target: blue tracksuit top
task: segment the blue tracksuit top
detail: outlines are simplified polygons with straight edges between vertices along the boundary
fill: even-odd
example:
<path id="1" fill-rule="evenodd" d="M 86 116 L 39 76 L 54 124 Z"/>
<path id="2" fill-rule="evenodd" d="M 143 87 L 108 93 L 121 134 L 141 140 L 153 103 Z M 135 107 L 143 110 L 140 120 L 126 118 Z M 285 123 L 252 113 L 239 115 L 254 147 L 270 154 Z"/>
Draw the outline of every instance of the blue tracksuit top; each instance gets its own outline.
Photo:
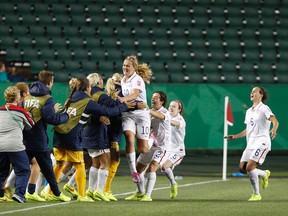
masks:
<path id="1" fill-rule="evenodd" d="M 88 117 L 92 114 L 107 116 L 116 116 L 127 110 L 129 108 L 124 104 L 119 104 L 119 105 L 112 108 L 101 105 L 91 99 L 89 99 L 83 113 L 78 113 L 77 111 L 77 115 L 81 115 L 81 118 L 77 125 L 76 125 L 67 133 L 60 133 L 56 131 L 54 131 L 54 139 L 53 146 L 55 147 L 59 147 L 74 151 L 82 151 L 83 147 L 81 143 L 82 141 L 82 137 L 83 129 L 85 125 L 86 122 L 87 124 Z M 71 104 L 77 102 L 81 100 L 84 100 L 89 97 L 87 94 L 81 91 L 76 91 L 72 96 L 71 100 Z M 69 124 L 70 118 L 67 124 Z"/>
<path id="2" fill-rule="evenodd" d="M 98 118 L 102 115 L 96 114 L 92 114 L 89 121 L 87 125 L 84 129 L 82 135 L 82 144 L 83 148 L 90 149 L 105 149 L 110 148 L 109 138 L 108 133 L 108 126 L 102 123 Z M 108 107 L 115 107 L 122 103 L 120 103 L 114 100 L 106 94 L 103 92 L 100 97 L 99 97 L 97 102 L 102 105 L 104 105 Z M 92 87 L 91 91 L 91 95 L 92 95 L 98 92 L 102 91 L 104 90 L 98 87 Z"/>
<path id="3" fill-rule="evenodd" d="M 55 113 L 54 106 L 54 101 L 52 97 L 49 97 L 43 106 L 38 108 L 41 109 L 41 119 L 33 126 L 31 130 L 23 130 L 23 141 L 25 146 L 27 150 L 32 151 L 50 151 L 48 143 L 47 124 L 56 125 L 66 123 L 70 117 L 65 113 L 59 114 Z M 39 81 L 31 83 L 29 90 L 31 95 L 35 97 L 43 97 L 47 95 L 51 95 L 51 91 L 46 85 Z M 28 110 L 29 112 L 29 107 Z"/>

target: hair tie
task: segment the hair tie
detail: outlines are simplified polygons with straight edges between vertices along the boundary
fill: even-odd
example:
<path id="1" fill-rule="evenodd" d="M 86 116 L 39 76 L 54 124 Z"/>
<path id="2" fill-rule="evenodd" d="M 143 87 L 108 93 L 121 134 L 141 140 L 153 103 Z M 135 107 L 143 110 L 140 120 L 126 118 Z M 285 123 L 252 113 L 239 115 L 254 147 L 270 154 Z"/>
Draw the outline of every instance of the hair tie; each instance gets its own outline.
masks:
<path id="1" fill-rule="evenodd" d="M 182 104 L 179 100 L 175 100 L 175 101 L 178 105 L 181 113 L 182 110 Z"/>

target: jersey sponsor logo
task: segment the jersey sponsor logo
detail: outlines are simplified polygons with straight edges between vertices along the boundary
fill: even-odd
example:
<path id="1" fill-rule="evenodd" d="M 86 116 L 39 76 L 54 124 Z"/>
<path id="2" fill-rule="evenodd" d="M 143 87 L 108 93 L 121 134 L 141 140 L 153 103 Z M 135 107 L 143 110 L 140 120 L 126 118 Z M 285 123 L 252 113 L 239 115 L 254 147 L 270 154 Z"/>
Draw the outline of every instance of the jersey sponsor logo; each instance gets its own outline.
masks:
<path id="1" fill-rule="evenodd" d="M 24 105 L 26 109 L 27 108 L 39 108 L 40 106 L 39 100 L 35 99 L 28 99 L 30 100 L 26 100 Z"/>
<path id="2" fill-rule="evenodd" d="M 67 110 L 67 112 L 69 115 L 76 116 L 77 114 L 77 109 L 72 107 L 69 107 Z"/>

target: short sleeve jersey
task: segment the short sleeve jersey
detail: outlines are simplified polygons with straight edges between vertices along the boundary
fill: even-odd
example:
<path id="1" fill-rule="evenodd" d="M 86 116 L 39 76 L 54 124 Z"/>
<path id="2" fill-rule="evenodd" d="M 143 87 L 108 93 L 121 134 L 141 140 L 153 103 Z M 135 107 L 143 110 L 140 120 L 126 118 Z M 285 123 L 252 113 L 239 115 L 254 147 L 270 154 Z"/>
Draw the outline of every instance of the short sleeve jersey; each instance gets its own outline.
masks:
<path id="1" fill-rule="evenodd" d="M 133 89 L 138 89 L 141 91 L 135 100 L 145 102 L 147 105 L 147 101 L 145 84 L 142 78 L 135 72 L 134 73 L 129 79 L 128 79 L 124 81 L 124 77 L 121 81 L 121 85 L 122 91 L 123 96 L 127 96 L 131 94 Z"/>
<path id="2" fill-rule="evenodd" d="M 271 121 L 267 120 L 271 117 L 269 116 L 274 116 L 274 115 L 268 106 L 261 102 L 254 108 L 249 108 L 246 112 L 245 120 L 244 122 L 246 125 L 246 137 L 247 145 L 246 149 L 253 149 L 261 144 L 262 144 L 266 145 L 269 150 L 271 149 L 271 141 L 269 133 L 271 122 Z"/>
<path id="3" fill-rule="evenodd" d="M 166 108 L 162 107 L 157 111 L 165 115 L 165 119 L 164 120 L 156 118 L 152 116 L 151 119 L 151 132 L 153 133 L 156 140 L 159 146 L 163 146 L 164 147 L 168 150 L 171 150 L 171 118 L 170 114 Z"/>
<path id="4" fill-rule="evenodd" d="M 172 150 L 173 152 L 177 152 L 181 153 L 185 155 L 185 147 L 184 142 L 186 131 L 186 123 L 183 117 L 179 114 L 171 119 L 180 123 L 180 127 L 178 128 L 174 126 L 171 127 L 171 134 Z"/>

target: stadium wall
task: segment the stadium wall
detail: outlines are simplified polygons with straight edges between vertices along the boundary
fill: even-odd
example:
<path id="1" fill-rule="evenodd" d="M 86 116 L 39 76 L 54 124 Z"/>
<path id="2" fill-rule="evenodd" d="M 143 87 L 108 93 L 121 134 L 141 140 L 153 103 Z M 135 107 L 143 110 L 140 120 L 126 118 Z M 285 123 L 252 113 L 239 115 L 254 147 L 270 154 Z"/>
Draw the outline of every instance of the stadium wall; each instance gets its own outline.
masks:
<path id="1" fill-rule="evenodd" d="M 185 142 L 187 149 L 202 150 L 218 150 L 222 148 L 223 144 L 223 140 L 224 96 L 230 96 L 231 106 L 234 118 L 234 126 L 228 128 L 230 134 L 241 132 L 244 128 L 245 106 L 251 106 L 250 93 L 253 85 L 235 85 L 191 84 L 184 85 L 176 84 L 152 84 L 147 86 L 147 91 L 148 103 L 150 107 L 150 99 L 154 91 L 158 90 L 166 92 L 168 96 L 168 106 L 170 101 L 176 99 L 182 101 L 184 106 L 184 115 L 187 124 L 186 131 L 186 137 Z M 280 124 L 276 139 L 272 143 L 272 150 L 288 150 L 288 140 L 287 125 L 288 121 L 287 108 L 287 104 L 283 99 L 283 94 L 288 91 L 288 86 L 284 85 L 261 85 L 269 91 L 269 97 L 266 104 L 270 107 L 278 119 Z M 59 83 L 55 83 L 52 90 L 55 103 L 59 102 L 63 104 L 69 94 L 69 89 L 67 84 Z M 242 149 L 246 146 L 245 138 L 234 140 L 229 142 L 229 149 L 233 150 Z M 1 95 L 0 104 L 4 104 L 3 91 L 12 83 L 1 83 L 0 88 Z M 48 129 L 49 133 L 50 145 L 52 144 L 52 140 L 53 134 L 49 125 Z M 124 140 L 122 138 L 121 149 L 124 149 Z"/>

